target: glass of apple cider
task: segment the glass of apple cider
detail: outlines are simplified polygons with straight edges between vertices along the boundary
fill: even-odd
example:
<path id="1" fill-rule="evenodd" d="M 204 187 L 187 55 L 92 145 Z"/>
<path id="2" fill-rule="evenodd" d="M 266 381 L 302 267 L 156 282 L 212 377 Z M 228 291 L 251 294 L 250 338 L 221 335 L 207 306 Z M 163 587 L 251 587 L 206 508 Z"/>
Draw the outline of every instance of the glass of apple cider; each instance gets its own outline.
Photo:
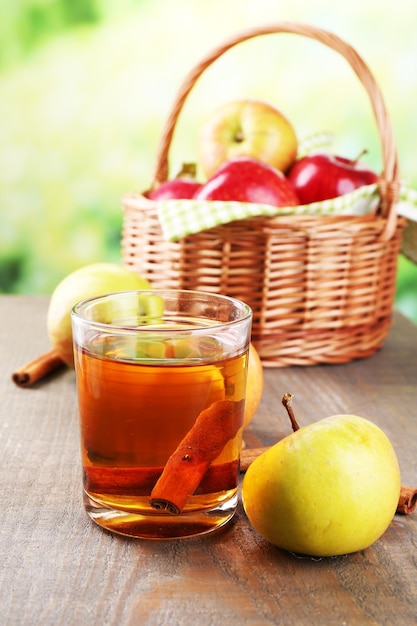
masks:
<path id="1" fill-rule="evenodd" d="M 232 518 L 237 506 L 238 477 L 252 313 L 245 303 L 229 297 L 203 292 L 180 290 L 154 290 L 105 294 L 78 303 L 72 310 L 73 341 L 81 431 L 81 446 L 85 508 L 92 519 L 102 527 L 119 534 L 148 539 L 171 539 L 203 534 L 221 527 Z"/>

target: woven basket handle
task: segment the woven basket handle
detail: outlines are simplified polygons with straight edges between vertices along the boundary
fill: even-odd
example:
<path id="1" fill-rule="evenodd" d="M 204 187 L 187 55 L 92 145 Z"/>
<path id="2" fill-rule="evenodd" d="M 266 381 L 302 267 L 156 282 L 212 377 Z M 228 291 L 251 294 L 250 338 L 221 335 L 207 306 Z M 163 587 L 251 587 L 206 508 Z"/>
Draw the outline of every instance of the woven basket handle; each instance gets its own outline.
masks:
<path id="1" fill-rule="evenodd" d="M 382 239 L 389 240 L 395 232 L 397 219 L 395 207 L 400 187 L 397 149 L 389 116 L 381 92 L 373 75 L 364 61 L 351 46 L 332 33 L 322 29 L 301 23 L 286 21 L 282 21 L 274 24 L 253 28 L 237 34 L 209 52 L 186 76 L 173 103 L 163 128 L 157 150 L 153 180 L 155 185 L 168 179 L 169 168 L 168 161 L 168 154 L 179 115 L 191 90 L 199 78 L 210 65 L 231 48 L 242 42 L 261 35 L 281 33 L 289 33 L 301 35 L 318 41 L 339 53 L 346 59 L 360 80 L 368 94 L 373 110 L 380 139 L 383 162 L 383 169 L 379 183 L 381 199 L 381 215 L 388 219 Z"/>

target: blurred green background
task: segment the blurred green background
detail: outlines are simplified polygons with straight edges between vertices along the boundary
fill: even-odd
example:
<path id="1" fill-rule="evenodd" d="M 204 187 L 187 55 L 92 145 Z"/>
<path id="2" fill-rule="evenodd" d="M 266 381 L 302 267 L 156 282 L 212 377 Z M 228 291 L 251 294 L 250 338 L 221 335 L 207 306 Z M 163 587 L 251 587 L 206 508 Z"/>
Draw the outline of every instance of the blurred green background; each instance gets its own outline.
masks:
<path id="1" fill-rule="evenodd" d="M 417 91 L 415 27 L 417 20 L 417 4 L 412 0 L 336 3 L 332 0 L 193 0 L 18 0 L 2 3 L 0 26 L 0 289 L 1 293 L 50 293 L 65 274 L 82 265 L 97 261 L 120 261 L 121 198 L 125 193 L 150 187 L 158 138 L 172 100 L 184 77 L 204 53 L 235 32 L 255 25 L 282 20 L 298 20 L 328 29 L 347 41 L 364 57 L 374 73 L 386 100 L 398 144 L 402 179 L 417 190 L 414 155 L 417 132 Z M 273 103 L 290 118 L 300 138 L 323 131 L 334 134 L 334 150 L 352 158 L 367 147 L 366 163 L 381 171 L 380 142 L 366 92 L 343 58 L 318 43 L 296 36 L 283 34 L 257 38 L 231 50 L 206 71 L 193 90 L 182 113 L 170 154 L 171 173 L 176 173 L 182 162 L 196 159 L 195 137 L 200 122 L 217 104 L 236 97 L 258 97 Z M 417 266 L 400 256 L 396 305 L 409 317 L 417 321 Z"/>

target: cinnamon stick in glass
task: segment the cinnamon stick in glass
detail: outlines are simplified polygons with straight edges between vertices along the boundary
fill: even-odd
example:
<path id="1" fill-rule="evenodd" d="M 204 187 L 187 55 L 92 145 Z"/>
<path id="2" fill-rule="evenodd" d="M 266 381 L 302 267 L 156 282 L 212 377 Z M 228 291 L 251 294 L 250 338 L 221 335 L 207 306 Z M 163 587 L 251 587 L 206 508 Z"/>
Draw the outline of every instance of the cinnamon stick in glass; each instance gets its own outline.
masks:
<path id="1" fill-rule="evenodd" d="M 182 511 L 188 499 L 192 495 L 206 473 L 211 463 L 221 452 L 228 441 L 234 438 L 243 422 L 244 401 L 223 400 L 214 403 L 200 413 L 191 429 L 183 439 L 168 460 L 161 475 L 155 485 L 150 496 L 150 503 L 153 508 L 160 510 L 165 510 L 176 515 Z"/>
<path id="2" fill-rule="evenodd" d="M 59 368 L 65 365 L 58 353 L 55 349 L 52 349 L 47 352 L 39 356 L 33 360 L 27 363 L 12 374 L 12 379 L 15 384 L 20 387 L 27 387 L 32 385 Z"/>
<path id="3" fill-rule="evenodd" d="M 145 496 L 149 494 L 163 471 L 164 467 L 127 467 L 119 468 L 86 466 L 84 470 L 84 485 L 87 491 L 91 493 L 104 491 L 108 494 L 122 494 L 129 497 Z M 225 491 L 231 488 L 231 485 L 236 484 L 238 465 L 238 460 L 232 463 L 221 463 L 210 466 L 194 492 L 194 495 L 200 494 L 213 493 L 217 491 Z"/>

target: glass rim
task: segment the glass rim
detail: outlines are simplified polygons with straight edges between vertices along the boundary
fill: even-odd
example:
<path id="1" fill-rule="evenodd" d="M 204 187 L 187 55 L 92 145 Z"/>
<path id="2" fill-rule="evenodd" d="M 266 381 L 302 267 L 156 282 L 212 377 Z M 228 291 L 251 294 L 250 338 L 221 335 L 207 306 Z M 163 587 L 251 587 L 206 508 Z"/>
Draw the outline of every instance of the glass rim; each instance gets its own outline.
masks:
<path id="1" fill-rule="evenodd" d="M 169 323 L 165 328 L 162 324 L 158 329 L 158 333 L 189 333 L 191 329 L 193 332 L 205 332 L 210 329 L 232 326 L 237 324 L 246 322 L 252 318 L 253 312 L 250 306 L 245 302 L 234 297 L 206 291 L 169 288 L 165 289 L 140 289 L 106 292 L 85 298 L 75 303 L 71 309 L 71 318 L 75 318 L 82 322 L 88 323 L 92 327 L 104 329 L 113 329 L 122 332 L 132 332 L 155 333 L 155 326 L 150 327 L 146 325 L 136 326 L 133 327 L 121 324 L 114 324 L 88 319 L 82 313 L 91 304 L 109 299 L 115 296 L 140 295 L 158 295 L 169 294 L 178 295 L 185 294 L 191 296 L 208 297 L 232 304 L 241 312 L 241 316 L 235 319 L 227 321 L 219 321 L 215 326 L 203 323 L 201 326 L 190 328 L 191 327 L 173 328 Z"/>

